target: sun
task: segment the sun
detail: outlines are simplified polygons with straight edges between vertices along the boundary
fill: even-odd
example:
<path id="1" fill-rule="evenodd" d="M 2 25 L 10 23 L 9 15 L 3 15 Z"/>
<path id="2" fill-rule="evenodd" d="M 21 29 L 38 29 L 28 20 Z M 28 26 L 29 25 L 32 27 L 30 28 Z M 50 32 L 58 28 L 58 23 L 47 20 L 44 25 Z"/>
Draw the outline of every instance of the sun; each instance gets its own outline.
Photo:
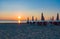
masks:
<path id="1" fill-rule="evenodd" d="M 16 17 L 19 19 L 21 19 L 21 16 Z"/>
<path id="2" fill-rule="evenodd" d="M 21 16 L 16 17 L 18 18 L 18 23 L 20 23 Z"/>

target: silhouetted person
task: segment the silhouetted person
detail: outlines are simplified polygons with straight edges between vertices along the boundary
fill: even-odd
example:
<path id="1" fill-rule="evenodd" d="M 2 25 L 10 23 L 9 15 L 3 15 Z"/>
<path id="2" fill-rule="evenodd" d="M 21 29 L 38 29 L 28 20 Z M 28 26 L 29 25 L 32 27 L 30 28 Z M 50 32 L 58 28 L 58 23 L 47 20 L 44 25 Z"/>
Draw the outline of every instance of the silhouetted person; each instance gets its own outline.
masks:
<path id="1" fill-rule="evenodd" d="M 59 14 L 57 12 L 57 16 L 56 20 L 59 20 Z"/>
<path id="2" fill-rule="evenodd" d="M 41 16 L 41 20 L 45 20 L 42 12 Z"/>

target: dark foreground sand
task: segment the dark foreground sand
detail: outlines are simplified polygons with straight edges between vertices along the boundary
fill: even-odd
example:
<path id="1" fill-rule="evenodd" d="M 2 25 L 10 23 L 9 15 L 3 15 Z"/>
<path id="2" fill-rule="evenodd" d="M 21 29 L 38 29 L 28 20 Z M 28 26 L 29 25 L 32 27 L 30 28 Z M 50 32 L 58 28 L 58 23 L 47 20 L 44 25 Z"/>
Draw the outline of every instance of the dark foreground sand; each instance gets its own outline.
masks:
<path id="1" fill-rule="evenodd" d="M 8 23 L 4 24 L 6 23 L 1 24 L 3 23 L 0 23 L 0 39 L 60 39 L 60 26 L 54 26 L 52 25 L 48 26 L 50 25 L 44 26 L 33 25 L 27 24 L 18 24 L 14 23 L 16 24 L 12 23 L 14 24 L 10 23 L 11 24 Z"/>

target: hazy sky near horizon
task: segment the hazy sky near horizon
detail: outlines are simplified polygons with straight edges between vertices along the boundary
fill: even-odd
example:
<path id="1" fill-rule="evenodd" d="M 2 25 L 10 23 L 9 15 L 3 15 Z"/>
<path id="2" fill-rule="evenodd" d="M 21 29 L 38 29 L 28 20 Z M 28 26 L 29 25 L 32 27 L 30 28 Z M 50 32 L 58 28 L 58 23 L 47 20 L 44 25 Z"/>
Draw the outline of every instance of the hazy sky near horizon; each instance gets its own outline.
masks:
<path id="1" fill-rule="evenodd" d="M 12 19 L 16 20 L 17 18 L 17 16 L 21 16 L 22 18 L 23 19 L 27 17 L 35 16 L 36 17 L 40 17 L 41 13 L 43 12 L 45 17 L 47 18 L 45 19 L 49 19 L 50 16 L 52 16 L 56 17 L 57 11 L 60 15 L 60 0 L 0 0 L 0 21 L 1 19 L 6 20 L 11 20 L 9 19 L 14 20 Z"/>

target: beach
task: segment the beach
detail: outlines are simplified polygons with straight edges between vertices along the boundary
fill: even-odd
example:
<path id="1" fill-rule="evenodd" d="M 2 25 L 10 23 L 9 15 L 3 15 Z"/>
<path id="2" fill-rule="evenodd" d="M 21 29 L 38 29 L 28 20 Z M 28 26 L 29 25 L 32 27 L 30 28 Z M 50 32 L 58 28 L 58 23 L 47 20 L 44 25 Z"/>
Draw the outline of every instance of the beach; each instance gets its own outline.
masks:
<path id="1" fill-rule="evenodd" d="M 0 23 L 0 39 L 60 39 L 60 26 L 46 25 L 48 26 L 40 26 L 32 24 L 31 26 L 31 24 L 27 24 L 23 23 L 25 24 L 21 23 L 22 24 L 16 23 Z"/>

